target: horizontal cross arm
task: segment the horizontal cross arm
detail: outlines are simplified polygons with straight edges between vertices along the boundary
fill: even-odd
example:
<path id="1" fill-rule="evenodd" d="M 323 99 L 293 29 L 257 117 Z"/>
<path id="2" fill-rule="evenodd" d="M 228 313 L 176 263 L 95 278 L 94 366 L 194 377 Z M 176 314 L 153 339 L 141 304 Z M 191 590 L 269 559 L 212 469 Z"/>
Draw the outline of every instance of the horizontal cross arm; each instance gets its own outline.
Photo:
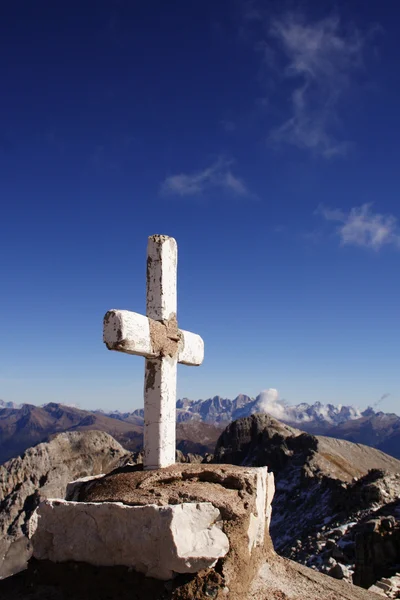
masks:
<path id="1" fill-rule="evenodd" d="M 156 355 L 152 347 L 150 333 L 149 319 L 145 316 L 126 310 L 111 310 L 106 313 L 103 322 L 103 340 L 109 350 L 114 350 L 155 359 Z"/>
<path id="2" fill-rule="evenodd" d="M 149 359 L 154 358 L 161 358 L 166 355 L 177 357 L 177 362 L 191 366 L 198 366 L 202 364 L 204 357 L 204 342 L 199 335 L 172 327 L 170 322 L 166 324 L 162 322 L 152 320 L 145 316 L 126 310 L 112 310 L 107 312 L 104 318 L 103 340 L 108 349 L 145 357 Z"/>
<path id="3" fill-rule="evenodd" d="M 178 357 L 178 362 L 190 366 L 200 366 L 204 359 L 204 342 L 200 335 L 189 332 L 183 330 L 179 330 L 181 334 L 180 347 Z"/>

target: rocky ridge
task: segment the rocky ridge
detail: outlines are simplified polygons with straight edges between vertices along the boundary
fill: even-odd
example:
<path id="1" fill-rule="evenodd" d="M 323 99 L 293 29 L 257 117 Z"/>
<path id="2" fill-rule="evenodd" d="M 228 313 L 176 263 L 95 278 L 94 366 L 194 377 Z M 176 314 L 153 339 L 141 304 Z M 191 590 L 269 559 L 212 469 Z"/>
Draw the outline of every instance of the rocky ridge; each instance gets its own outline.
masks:
<path id="1" fill-rule="evenodd" d="M 368 587 L 382 576 L 391 574 L 388 564 L 395 568 L 396 552 L 389 552 L 390 558 L 383 569 L 377 569 L 374 581 L 367 581 L 357 575 L 357 566 L 362 563 L 360 552 L 356 553 L 356 537 L 360 541 L 359 533 L 363 523 L 369 521 L 377 510 L 391 509 L 393 502 L 400 496 L 400 462 L 377 450 L 364 446 L 321 436 L 313 436 L 281 423 L 265 415 L 253 415 L 237 421 L 228 426 L 218 441 L 214 459 L 217 462 L 269 467 L 275 474 L 276 493 L 273 503 L 271 534 L 276 550 L 282 555 L 337 578 L 351 580 L 353 573 L 358 584 Z M 396 512 L 392 510 L 394 522 L 399 520 Z"/>
<path id="2" fill-rule="evenodd" d="M 354 501 L 354 510 L 345 518 L 337 517 L 318 531 L 297 539 L 291 548 L 286 549 L 285 555 L 295 561 L 339 579 L 346 579 L 366 589 L 382 578 L 395 576 L 400 566 L 399 534 L 400 524 L 400 475 L 384 475 L 378 471 L 372 471 L 357 483 L 358 490 L 353 488 L 356 494 L 361 492 L 365 500 L 358 505 Z"/>

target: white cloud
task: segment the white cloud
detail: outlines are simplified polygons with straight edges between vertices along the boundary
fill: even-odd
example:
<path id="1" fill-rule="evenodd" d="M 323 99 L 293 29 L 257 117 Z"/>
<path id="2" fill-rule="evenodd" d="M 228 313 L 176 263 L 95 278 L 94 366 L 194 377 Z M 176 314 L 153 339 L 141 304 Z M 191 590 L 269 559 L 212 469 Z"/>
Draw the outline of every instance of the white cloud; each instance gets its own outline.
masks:
<path id="1" fill-rule="evenodd" d="M 258 399 L 256 408 L 257 412 L 267 413 L 275 418 L 279 419 L 283 419 L 287 416 L 287 412 L 285 402 L 279 399 L 279 394 L 277 390 L 273 388 L 269 388 L 260 392 Z"/>
<path id="2" fill-rule="evenodd" d="M 275 53 L 275 60 L 280 57 L 284 60 L 283 77 L 287 80 L 293 80 L 294 87 L 290 97 L 290 117 L 270 133 L 269 140 L 278 143 L 287 143 L 329 158 L 347 153 L 349 146 L 349 142 L 337 140 L 333 133 L 339 121 L 337 105 L 350 85 L 352 76 L 362 69 L 365 39 L 356 28 L 344 29 L 338 18 L 332 17 L 311 23 L 299 14 L 291 13 L 282 18 L 273 20 L 268 31 L 278 47 Z"/>
<path id="3" fill-rule="evenodd" d="M 392 215 L 385 215 L 372 212 L 371 204 L 365 204 L 361 206 L 352 208 L 348 213 L 337 209 L 333 210 L 320 205 L 316 212 L 328 221 L 335 221 L 340 223 L 336 230 L 336 232 L 340 239 L 341 245 L 352 245 L 369 248 L 377 251 L 386 245 L 391 245 L 400 249 L 400 231 L 396 217 Z"/>
<path id="4" fill-rule="evenodd" d="M 166 178 L 161 187 L 161 191 L 166 194 L 174 194 L 182 196 L 190 196 L 199 195 L 213 188 L 221 188 L 238 196 L 249 196 L 250 193 L 244 181 L 235 176 L 231 171 L 232 162 L 221 158 L 207 168 L 198 172 L 188 174 L 182 173 L 170 176 Z"/>

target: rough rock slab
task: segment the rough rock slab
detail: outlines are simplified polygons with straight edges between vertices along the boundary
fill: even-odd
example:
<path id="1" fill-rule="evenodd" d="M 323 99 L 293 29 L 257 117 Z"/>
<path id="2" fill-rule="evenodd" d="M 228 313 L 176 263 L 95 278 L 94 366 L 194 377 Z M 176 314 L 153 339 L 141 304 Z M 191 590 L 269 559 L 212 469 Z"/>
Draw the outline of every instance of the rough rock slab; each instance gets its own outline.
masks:
<path id="1" fill-rule="evenodd" d="M 128 506 L 121 503 L 79 503 L 63 501 L 46 500 L 37 508 L 38 528 L 32 539 L 35 559 L 65 562 L 69 561 L 84 562 L 97 566 L 128 566 L 151 577 L 166 580 L 173 578 L 176 573 L 192 573 L 212 567 L 218 559 L 226 555 L 229 549 L 229 540 L 223 532 L 220 511 L 210 503 L 192 503 L 160 507 L 155 505 L 141 506 Z"/>
<path id="2" fill-rule="evenodd" d="M 245 600 L 379 600 L 381 596 L 343 581 L 336 580 L 299 564 L 275 555 L 273 559 L 264 564 L 255 578 L 250 593 Z"/>

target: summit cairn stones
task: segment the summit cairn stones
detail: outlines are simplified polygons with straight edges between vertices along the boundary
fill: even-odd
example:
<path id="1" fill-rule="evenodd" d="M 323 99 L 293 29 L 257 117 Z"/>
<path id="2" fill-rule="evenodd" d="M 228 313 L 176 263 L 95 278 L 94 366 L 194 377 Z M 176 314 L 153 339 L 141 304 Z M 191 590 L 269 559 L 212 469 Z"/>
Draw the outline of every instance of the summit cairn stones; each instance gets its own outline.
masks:
<path id="1" fill-rule="evenodd" d="M 147 260 L 147 305 L 146 316 L 124 310 L 112 310 L 107 312 L 104 318 L 104 341 L 108 349 L 145 357 L 144 412 L 144 469 L 162 468 L 175 463 L 176 439 L 176 393 L 177 363 L 198 367 L 204 360 L 204 344 L 201 336 L 178 329 L 177 318 L 177 243 L 173 238 L 163 235 L 153 235 L 148 239 Z"/>

